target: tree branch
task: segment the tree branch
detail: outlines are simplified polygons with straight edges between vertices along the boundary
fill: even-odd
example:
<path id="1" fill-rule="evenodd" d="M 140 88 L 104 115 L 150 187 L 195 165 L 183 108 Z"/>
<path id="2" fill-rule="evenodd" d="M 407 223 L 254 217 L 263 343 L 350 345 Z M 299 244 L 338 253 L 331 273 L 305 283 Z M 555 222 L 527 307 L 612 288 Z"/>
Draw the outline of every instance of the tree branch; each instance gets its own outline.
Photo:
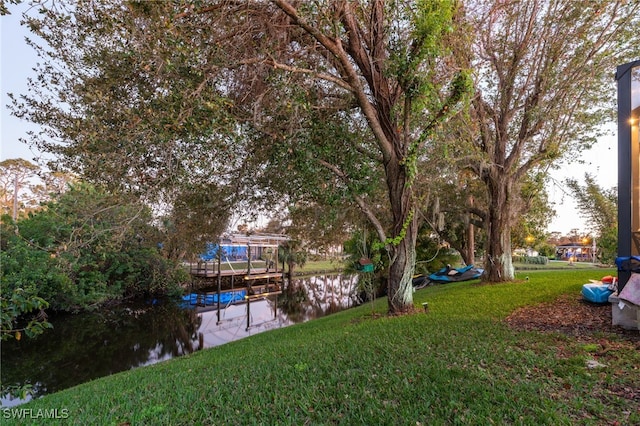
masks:
<path id="1" fill-rule="evenodd" d="M 353 87 L 346 82 L 342 79 L 333 75 L 325 73 L 322 73 L 308 69 L 291 66 L 276 62 L 274 59 L 269 59 L 263 62 L 273 67 L 279 69 L 294 73 L 305 74 L 310 75 L 322 80 L 326 81 L 331 82 L 342 88 L 349 91 L 349 92 L 353 92 Z"/>
<path id="2" fill-rule="evenodd" d="M 386 233 L 381 223 L 375 214 L 367 205 L 363 198 L 351 191 L 351 193 L 354 199 L 360 208 L 375 228 L 379 238 L 382 242 L 386 241 Z M 340 179 L 350 188 L 348 176 L 340 169 L 335 165 L 324 160 L 318 159 L 319 164 L 326 168 L 336 175 Z"/>
<path id="3" fill-rule="evenodd" d="M 375 136 L 382 154 L 384 162 L 388 163 L 394 154 L 393 145 L 388 139 L 382 128 L 374 107 L 371 103 L 353 66 L 352 62 L 342 46 L 340 38 L 333 39 L 329 37 L 316 28 L 304 21 L 298 14 L 296 8 L 292 6 L 289 2 L 282 0 L 271 0 L 279 8 L 297 25 L 313 37 L 335 57 L 341 66 L 344 80 L 348 82 L 355 97 Z"/>

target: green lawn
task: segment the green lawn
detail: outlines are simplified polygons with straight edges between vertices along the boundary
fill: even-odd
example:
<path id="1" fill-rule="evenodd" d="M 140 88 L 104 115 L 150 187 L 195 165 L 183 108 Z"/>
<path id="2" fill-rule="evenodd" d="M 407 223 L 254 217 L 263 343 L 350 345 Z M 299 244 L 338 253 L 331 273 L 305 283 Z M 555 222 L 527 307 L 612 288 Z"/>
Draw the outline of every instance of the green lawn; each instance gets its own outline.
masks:
<path id="1" fill-rule="evenodd" d="M 386 301 L 382 300 L 310 322 L 268 332 L 166 362 L 121 373 L 56 393 L 22 406 L 32 415 L 55 409 L 69 415 L 60 424 L 139 425 L 315 424 L 376 425 L 454 425 L 521 424 L 527 425 L 640 424 L 639 401 L 624 397 L 626 390 L 640 389 L 640 353 L 631 343 L 603 335 L 611 343 L 603 353 L 598 353 L 598 344 L 582 342 L 564 335 L 513 331 L 502 320 L 516 308 L 555 299 L 565 293 L 579 294 L 582 284 L 615 271 L 609 270 L 573 270 L 569 271 L 527 271 L 528 280 L 498 285 L 480 285 L 468 282 L 428 287 L 414 294 L 418 313 L 399 317 L 385 317 Z M 607 368 L 589 369 L 586 362 L 596 356 Z M 26 424 L 8 419 L 5 411 L 2 424 Z M 32 419 L 27 424 L 48 424 L 41 419 Z M 429 313 L 422 312 L 421 303 L 428 302 Z"/>
<path id="2" fill-rule="evenodd" d="M 301 273 L 306 275 L 315 273 L 336 272 L 342 271 L 346 267 L 345 263 L 337 260 L 323 260 L 321 261 L 311 261 L 307 262 L 301 267 L 297 266 L 293 271 L 297 273 Z"/>

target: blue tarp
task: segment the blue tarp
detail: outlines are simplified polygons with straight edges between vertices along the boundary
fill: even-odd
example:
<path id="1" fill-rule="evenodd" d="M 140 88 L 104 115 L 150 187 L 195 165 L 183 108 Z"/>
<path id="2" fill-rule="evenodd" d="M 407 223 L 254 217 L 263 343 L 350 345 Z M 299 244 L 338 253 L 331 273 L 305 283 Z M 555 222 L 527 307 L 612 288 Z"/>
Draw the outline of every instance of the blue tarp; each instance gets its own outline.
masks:
<path id="1" fill-rule="evenodd" d="M 246 261 L 247 259 L 247 246 L 224 245 L 220 245 L 212 243 L 208 243 L 206 247 L 206 252 L 200 255 L 200 258 L 205 261 L 211 261 L 217 259 L 218 251 L 220 248 L 221 252 L 221 262 L 234 261 L 239 261 L 237 260 Z"/>
<path id="2" fill-rule="evenodd" d="M 183 306 L 191 305 L 194 306 L 199 303 L 208 306 L 214 305 L 218 303 L 218 293 L 210 293 L 205 295 L 196 293 L 191 293 L 182 297 Z M 230 303 L 244 300 L 246 295 L 246 290 L 239 290 L 237 291 L 224 292 L 220 294 L 220 303 L 225 305 Z"/>
<path id="3" fill-rule="evenodd" d="M 615 261 L 619 271 L 628 271 L 639 272 L 640 266 L 640 256 L 630 256 L 626 257 L 617 257 Z"/>

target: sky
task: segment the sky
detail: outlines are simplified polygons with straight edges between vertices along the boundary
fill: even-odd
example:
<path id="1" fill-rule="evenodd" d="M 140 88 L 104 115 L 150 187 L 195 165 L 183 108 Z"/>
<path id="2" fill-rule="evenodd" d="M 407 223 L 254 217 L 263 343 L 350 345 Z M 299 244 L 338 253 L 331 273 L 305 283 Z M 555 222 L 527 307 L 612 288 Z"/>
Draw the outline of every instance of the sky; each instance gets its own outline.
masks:
<path id="1" fill-rule="evenodd" d="M 27 130 L 37 130 L 36 126 L 12 116 L 7 107 L 9 103 L 8 92 L 18 94 L 27 92 L 27 77 L 36 75 L 32 69 L 38 61 L 37 56 L 24 40 L 29 32 L 19 25 L 20 13 L 15 13 L 24 9 L 26 4 L 10 5 L 13 15 L 0 16 L 0 88 L 2 104 L 0 124 L 1 133 L 0 160 L 22 158 L 32 161 L 40 153 L 31 150 L 27 145 L 19 142 L 19 138 L 26 138 Z M 617 138 L 615 134 L 600 139 L 592 149 L 582 153 L 580 163 L 563 164 L 559 169 L 551 172 L 552 183 L 549 187 L 549 197 L 557 214 L 546 229 L 550 232 L 558 232 L 568 234 L 574 229 L 578 229 L 578 233 L 587 234 L 588 224 L 580 215 L 575 201 L 564 185 L 567 179 L 572 178 L 579 180 L 588 172 L 596 177 L 596 181 L 600 187 L 607 189 L 617 186 Z M 606 128 L 615 130 L 615 124 L 609 123 Z M 612 75 L 616 71 L 612 65 Z M 612 78 L 611 84 L 616 85 Z"/>

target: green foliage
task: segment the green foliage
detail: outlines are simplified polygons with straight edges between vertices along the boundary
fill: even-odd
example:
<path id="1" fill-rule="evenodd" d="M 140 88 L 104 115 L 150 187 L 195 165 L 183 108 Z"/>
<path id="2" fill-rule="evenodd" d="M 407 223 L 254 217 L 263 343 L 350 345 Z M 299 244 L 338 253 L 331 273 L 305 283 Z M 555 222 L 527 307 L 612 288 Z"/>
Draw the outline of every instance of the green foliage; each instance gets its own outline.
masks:
<path id="1" fill-rule="evenodd" d="M 363 282 L 367 285 L 371 286 L 370 280 L 378 282 L 373 292 L 378 296 L 384 282 L 380 279 L 389 267 L 389 259 L 384 248 L 377 238 L 375 232 L 358 230 L 353 232 L 351 238 L 344 242 L 344 253 L 348 255 L 346 272 L 358 272 L 358 261 L 362 258 L 367 258 L 371 260 L 376 272 L 375 277 L 370 277 L 366 274 Z M 426 274 L 434 272 L 449 264 L 458 264 L 461 258 L 454 250 L 442 245 L 438 239 L 434 238 L 428 225 L 422 224 L 417 237 L 415 274 Z"/>
<path id="2" fill-rule="evenodd" d="M 48 203 L 46 208 L 16 222 L 5 216 L 3 220 L 3 243 L 0 255 L 2 271 L 2 292 L 8 294 L 22 287 L 28 294 L 45 299 L 53 310 L 73 311 L 82 310 L 109 300 L 146 294 L 166 293 L 184 279 L 184 273 L 178 265 L 163 258 L 156 248 L 158 233 L 148 223 L 150 217 L 147 210 L 137 203 L 108 194 L 88 185 L 81 184 L 74 186 L 56 201 Z"/>
<path id="3" fill-rule="evenodd" d="M 23 331 L 27 337 L 33 337 L 44 332 L 45 329 L 53 327 L 50 323 L 46 321 L 46 315 L 44 315 L 44 311 L 49 305 L 44 299 L 30 294 L 21 288 L 17 288 L 9 292 L 3 288 L 0 297 L 0 315 L 1 321 L 0 340 L 6 340 L 12 338 L 20 341 Z M 24 320 L 25 315 L 37 310 L 38 314 L 30 319 Z M 21 319 L 24 324 L 20 324 Z"/>
<path id="4" fill-rule="evenodd" d="M 288 267 L 288 272 L 289 276 L 292 276 L 295 266 L 303 267 L 306 263 L 308 254 L 302 247 L 300 241 L 290 240 L 278 246 L 278 261 L 281 263 L 285 263 Z"/>
<path id="5" fill-rule="evenodd" d="M 375 232 L 364 228 L 363 229 L 354 231 L 349 239 L 344 242 L 343 247 L 343 252 L 348 255 L 346 262 L 347 266 L 346 271 L 350 273 L 358 271 L 358 263 L 360 259 L 365 258 L 370 260 L 374 266 L 374 270 L 378 272 L 382 271 L 388 268 L 388 257 L 383 255 L 384 251 L 383 246 L 378 239 Z"/>
<path id="6" fill-rule="evenodd" d="M 467 155 L 461 158 L 460 166 L 472 171 L 486 187 L 486 229 L 490 230 L 485 258 L 485 278 L 494 282 L 512 279 L 510 234 L 511 229 L 522 229 L 515 219 L 527 211 L 527 199 L 521 199 L 519 191 L 533 171 L 545 171 L 561 158 L 570 159 L 591 146 L 604 132 L 603 124 L 613 115 L 611 76 L 612 65 L 636 58 L 638 52 L 637 33 L 640 6 L 638 2 L 615 1 L 594 3 L 590 0 L 544 3 L 521 1 L 500 2 L 499 6 L 464 7 L 463 25 L 467 22 L 469 31 L 459 33 L 451 45 L 460 69 L 472 67 L 476 92 L 471 101 L 470 119 L 461 126 L 449 129 L 451 145 L 466 145 Z"/>
<path id="7" fill-rule="evenodd" d="M 349 239 L 344 242 L 343 247 L 343 252 L 347 255 L 345 273 L 358 273 L 360 277 L 358 283 L 358 290 L 364 293 L 369 301 L 373 302 L 374 299 L 384 293 L 385 282 L 382 278 L 389 267 L 389 260 L 385 253 L 383 246 L 378 239 L 375 232 L 370 230 L 365 227 L 359 230 L 355 230 Z M 360 266 L 359 262 L 362 258 L 371 260 L 373 268 L 373 272 L 362 272 Z"/>
<path id="8" fill-rule="evenodd" d="M 608 190 L 601 188 L 596 182 L 594 176 L 586 173 L 583 180 L 580 182 L 575 179 L 571 179 L 567 180 L 567 185 L 576 199 L 579 208 L 578 212 L 592 227 L 593 231 L 600 232 L 617 225 L 617 214 L 618 210 L 617 201 L 617 192 L 616 187 Z"/>
<path id="9" fill-rule="evenodd" d="M 424 72 L 420 69 L 425 60 L 440 56 L 443 51 L 443 35 L 452 30 L 451 23 L 453 15 L 453 3 L 448 1 L 437 2 L 421 1 L 414 4 L 410 19 L 411 31 L 411 45 L 406 45 L 406 40 L 391 40 L 391 60 L 388 66 L 394 74 L 408 97 L 414 99 L 419 99 L 423 96 L 423 102 L 419 104 L 421 108 L 425 108 L 424 98 L 433 101 L 432 96 L 434 86 L 430 72 Z"/>
<path id="10" fill-rule="evenodd" d="M 597 251 L 596 256 L 601 263 L 607 265 L 613 265 L 617 256 L 618 240 L 618 227 L 616 226 L 602 230 L 599 238 L 597 241 Z"/>
<path id="11" fill-rule="evenodd" d="M 535 246 L 535 250 L 537 250 L 540 256 L 543 256 L 549 259 L 554 258 L 555 258 L 556 254 L 556 249 L 554 245 L 545 242 L 538 244 Z"/>
<path id="12" fill-rule="evenodd" d="M 617 254 L 617 219 L 618 209 L 616 188 L 607 190 L 600 187 L 595 181 L 595 177 L 587 173 L 584 178 L 583 184 L 574 179 L 567 180 L 567 185 L 576 199 L 579 207 L 578 212 L 591 226 L 596 238 L 598 249 L 597 255 L 601 263 L 606 264 L 613 264 Z"/>
<path id="13" fill-rule="evenodd" d="M 49 307 L 49 303 L 42 298 L 30 293 L 22 288 L 15 288 L 11 290 L 5 286 L 5 279 L 0 280 L 0 341 L 12 339 L 21 340 L 23 333 L 30 339 L 45 332 L 45 330 L 54 327 L 48 320 L 44 310 Z M 4 383 L 0 383 L 0 396 L 10 395 L 14 395 L 24 399 L 33 393 L 33 386 L 30 384 L 16 385 L 7 385 Z M 0 255 L 0 262 L 4 263 L 4 257 Z M 37 315 L 29 316 L 33 311 L 37 311 Z"/>
<path id="14" fill-rule="evenodd" d="M 388 237 L 384 242 L 375 242 L 372 247 L 373 251 L 381 250 L 388 246 L 396 247 L 405 239 L 408 228 L 412 221 L 414 216 L 415 211 L 413 209 L 407 216 L 405 220 L 402 224 L 402 227 L 400 231 L 397 235 L 393 237 Z"/>
<path id="15" fill-rule="evenodd" d="M 35 196 L 37 185 L 32 184 L 39 170 L 38 166 L 24 159 L 19 158 L 17 159 L 8 159 L 0 162 L 0 212 L 10 214 L 15 218 L 19 216 L 24 216 L 29 211 L 37 208 L 39 199 Z"/>
<path id="16" fill-rule="evenodd" d="M 418 234 L 416 248 L 416 263 L 415 274 L 428 274 L 439 270 L 449 264 L 454 265 L 460 262 L 460 256 L 452 249 L 442 244 L 438 239 L 433 237 L 428 226 L 423 225 Z"/>
<path id="17" fill-rule="evenodd" d="M 51 54 L 38 71 L 38 84 L 30 85 L 31 94 L 14 100 L 13 112 L 42 126 L 51 138 L 34 135 L 34 141 L 43 151 L 59 154 L 58 163 L 92 181 L 138 193 L 174 207 L 191 188 L 206 188 L 211 182 L 224 187 L 221 198 L 228 207 L 272 206 L 275 197 L 291 204 L 320 205 L 339 210 L 344 205 L 360 207 L 381 237 L 401 228 L 415 209 L 417 188 L 413 187 L 426 144 L 436 143 L 432 132 L 449 118 L 470 86 L 468 76 L 455 66 L 445 38 L 453 32 L 456 1 L 358 2 L 301 2 L 286 5 L 279 2 L 218 3 L 210 8 L 200 2 L 166 2 L 121 4 L 105 2 L 42 4 L 41 13 L 25 20 Z M 407 232 L 395 233 L 391 244 L 398 245 Z M 181 215 L 175 213 L 169 222 L 176 227 Z M 176 211 L 198 212 L 196 204 Z M 172 252 L 187 249 L 171 243 Z M 408 296 L 401 309 L 409 309 Z M 398 276 L 389 281 L 399 286 Z"/>
<path id="18" fill-rule="evenodd" d="M 521 209 L 522 213 L 517 217 L 515 226 L 512 227 L 511 236 L 512 247 L 517 248 L 531 247 L 533 245 L 537 247 L 539 243 L 546 240 L 546 228 L 550 220 L 555 213 L 550 204 L 547 190 L 546 173 L 537 172 L 528 174 L 522 180 L 520 184 L 520 192 L 519 196 L 522 201 Z M 533 236 L 533 244 L 530 240 Z"/>
<path id="19" fill-rule="evenodd" d="M 513 256 L 513 262 L 515 263 L 532 264 L 541 265 L 545 265 L 547 264 L 549 259 L 545 256 L 540 255 L 542 256 Z"/>

